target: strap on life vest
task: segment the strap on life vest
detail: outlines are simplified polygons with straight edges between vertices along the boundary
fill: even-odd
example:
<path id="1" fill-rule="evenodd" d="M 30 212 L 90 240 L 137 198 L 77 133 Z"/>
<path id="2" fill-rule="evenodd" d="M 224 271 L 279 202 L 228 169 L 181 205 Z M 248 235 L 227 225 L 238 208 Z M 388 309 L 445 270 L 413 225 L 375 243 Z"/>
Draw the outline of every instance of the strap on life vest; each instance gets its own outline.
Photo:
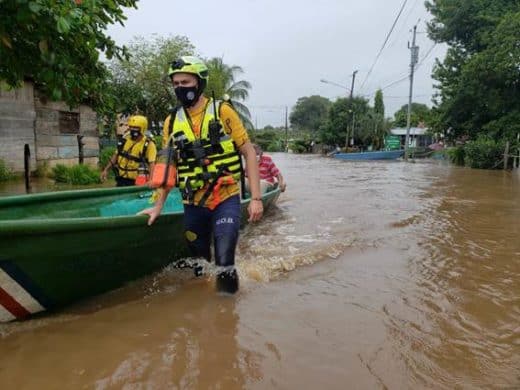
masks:
<path id="1" fill-rule="evenodd" d="M 169 145 L 173 146 L 173 140 L 172 136 L 173 132 L 173 128 L 178 109 L 179 111 L 180 106 L 177 106 L 170 110 L 170 119 L 168 128 L 167 133 L 167 137 L 169 140 Z"/>
<path id="2" fill-rule="evenodd" d="M 242 156 L 240 156 L 240 166 L 241 174 L 240 178 L 241 192 L 241 197 L 242 199 L 246 199 L 246 192 L 245 194 L 246 189 L 244 168 L 243 163 Z"/>
<path id="3" fill-rule="evenodd" d="M 208 207 L 211 211 L 221 203 L 220 193 L 219 191 L 222 185 L 230 185 L 235 183 L 235 180 L 230 176 L 221 176 L 216 180 L 216 184 L 213 189 L 213 199 L 211 203 Z"/>
<path id="4" fill-rule="evenodd" d="M 214 191 L 213 190 L 219 182 L 220 179 L 226 174 L 225 171 L 226 166 L 220 166 L 216 174 L 215 178 L 211 182 L 203 195 L 200 200 L 198 204 L 198 206 L 203 207 L 210 194 Z"/>
<path id="5" fill-rule="evenodd" d="M 128 151 L 124 151 L 123 149 L 124 145 L 119 148 L 119 144 L 118 147 L 118 155 L 128 160 L 136 162 L 145 165 L 147 149 L 148 149 L 150 143 L 154 141 L 148 137 L 146 137 L 145 142 L 143 146 L 143 148 L 139 156 L 138 157 L 130 154 L 129 152 L 133 149 L 134 144 Z M 127 171 L 134 171 L 138 169 L 131 169 L 119 167 L 117 168 Z"/>
<path id="6" fill-rule="evenodd" d="M 170 169 L 172 169 L 171 162 L 177 160 L 176 156 L 174 152 L 173 143 L 173 137 L 171 137 L 172 131 L 174 124 L 177 112 L 179 108 L 178 106 L 172 109 L 170 114 L 170 118 L 167 135 L 169 140 L 167 148 L 168 150 L 167 156 L 166 167 L 163 178 L 162 182 L 161 187 L 165 186 L 168 180 L 169 174 Z M 176 176 L 176 182 L 178 179 Z"/>

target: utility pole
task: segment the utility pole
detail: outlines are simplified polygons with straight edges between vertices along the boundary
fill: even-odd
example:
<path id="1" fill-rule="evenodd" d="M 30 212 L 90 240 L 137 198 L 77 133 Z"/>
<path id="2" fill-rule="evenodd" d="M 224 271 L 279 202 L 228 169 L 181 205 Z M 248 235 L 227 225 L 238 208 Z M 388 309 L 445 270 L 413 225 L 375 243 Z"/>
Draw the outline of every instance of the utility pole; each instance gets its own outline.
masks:
<path id="1" fill-rule="evenodd" d="M 352 75 L 352 79 L 350 91 L 350 102 L 352 106 L 351 113 L 352 111 L 352 143 L 353 145 L 354 125 L 354 120 L 353 101 L 353 96 L 355 80 L 356 75 L 358 71 L 359 70 L 355 70 Z M 347 132 L 345 142 L 345 148 L 347 151 L 348 146 L 349 132 L 347 129 Z M 347 127 L 348 129 L 348 124 Z"/>
<path id="2" fill-rule="evenodd" d="M 354 134 L 355 118 L 355 112 L 356 111 L 352 110 L 352 146 L 354 146 Z"/>
<path id="3" fill-rule="evenodd" d="M 418 60 L 419 52 L 419 48 L 416 44 L 416 35 L 417 25 L 415 25 L 413 29 L 413 35 L 412 46 L 408 45 L 408 46 L 411 51 L 410 74 L 410 80 L 409 97 L 407 117 L 407 128 L 405 142 L 405 161 L 409 160 L 408 159 L 408 154 L 410 133 L 411 123 L 411 111 L 413 91 L 413 85 L 415 65 L 417 64 Z"/>
<path id="4" fill-rule="evenodd" d="M 285 151 L 288 152 L 288 108 L 289 107 L 285 106 Z"/>
<path id="5" fill-rule="evenodd" d="M 351 101 L 353 99 L 353 95 L 355 79 L 356 75 L 358 71 L 359 70 L 355 70 L 352 75 L 352 80 L 350 92 L 350 97 Z"/>

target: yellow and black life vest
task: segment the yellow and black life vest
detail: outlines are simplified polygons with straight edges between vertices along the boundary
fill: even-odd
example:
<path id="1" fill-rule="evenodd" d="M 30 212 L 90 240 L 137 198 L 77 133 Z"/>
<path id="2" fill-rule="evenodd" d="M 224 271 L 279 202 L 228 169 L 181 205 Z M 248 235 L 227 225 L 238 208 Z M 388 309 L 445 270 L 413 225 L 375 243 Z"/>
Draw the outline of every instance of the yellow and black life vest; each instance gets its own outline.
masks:
<path id="1" fill-rule="evenodd" d="M 128 136 L 119 138 L 117 145 L 117 150 L 118 154 L 117 161 L 117 176 L 133 179 L 136 179 L 139 170 L 143 170 L 143 173 L 148 173 L 148 166 L 149 162 L 146 157 L 149 144 L 155 142 L 150 138 L 144 135 L 144 140 L 134 141 Z"/>
<path id="2" fill-rule="evenodd" d="M 208 99 L 201 124 L 200 138 L 194 134 L 189 116 L 182 107 L 176 110 L 171 137 L 177 151 L 177 175 L 178 185 L 184 198 L 190 198 L 192 192 L 203 188 L 206 184 L 214 182 L 222 177 L 232 177 L 238 184 L 242 172 L 241 159 L 236 146 L 231 137 L 224 132 L 222 124 L 215 111 L 215 104 L 212 104 L 212 99 Z M 220 125 L 215 128 L 216 123 Z"/>

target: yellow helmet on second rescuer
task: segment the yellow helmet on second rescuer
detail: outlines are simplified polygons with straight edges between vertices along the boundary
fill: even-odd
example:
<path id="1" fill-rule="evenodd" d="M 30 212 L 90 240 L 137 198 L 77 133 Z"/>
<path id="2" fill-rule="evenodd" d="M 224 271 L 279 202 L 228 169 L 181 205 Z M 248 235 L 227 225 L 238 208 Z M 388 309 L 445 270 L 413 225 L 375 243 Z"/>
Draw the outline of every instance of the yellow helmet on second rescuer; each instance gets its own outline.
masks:
<path id="1" fill-rule="evenodd" d="M 128 120 L 128 127 L 131 131 L 131 128 L 138 128 L 143 135 L 148 128 L 148 121 L 146 117 L 141 115 L 132 115 Z"/>

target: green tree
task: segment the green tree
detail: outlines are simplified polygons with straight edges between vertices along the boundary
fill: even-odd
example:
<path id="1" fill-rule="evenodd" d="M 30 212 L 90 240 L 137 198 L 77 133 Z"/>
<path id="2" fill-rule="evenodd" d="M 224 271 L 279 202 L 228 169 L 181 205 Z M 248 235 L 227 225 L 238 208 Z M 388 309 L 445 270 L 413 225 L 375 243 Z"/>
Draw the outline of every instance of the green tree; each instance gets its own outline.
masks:
<path id="1" fill-rule="evenodd" d="M 384 119 L 385 110 L 383 98 L 383 93 L 381 89 L 377 89 L 374 100 L 374 111 L 376 115 L 382 119 Z"/>
<path id="2" fill-rule="evenodd" d="M 111 91 L 115 98 L 117 111 L 127 113 L 141 113 L 148 117 L 149 121 L 155 123 L 164 120 L 170 107 L 175 106 L 176 102 L 171 82 L 167 74 L 168 68 L 172 60 L 184 55 L 192 55 L 196 49 L 185 36 L 175 36 L 165 37 L 155 36 L 150 41 L 142 37 L 136 37 L 128 46 L 129 59 L 116 59 L 109 64 L 112 75 L 111 80 Z"/>
<path id="3" fill-rule="evenodd" d="M 251 119 L 251 115 L 249 109 L 243 102 L 248 98 L 251 85 L 247 80 L 237 80 L 238 76 L 244 73 L 243 69 L 239 66 L 235 65 L 228 65 L 224 63 L 222 58 L 214 57 L 206 62 L 209 70 L 209 80 L 207 90 L 210 95 L 214 92 L 216 99 L 221 99 L 226 95 L 231 99 L 232 103 L 242 120 L 245 126 L 250 129 L 254 128 Z"/>
<path id="4" fill-rule="evenodd" d="M 385 110 L 383 98 L 383 93 L 381 89 L 377 89 L 374 101 L 374 116 L 373 120 L 374 122 L 373 131 L 371 135 L 371 143 L 376 150 L 381 149 L 384 144 L 384 137 L 386 133 L 385 120 Z"/>
<path id="5" fill-rule="evenodd" d="M 419 103 L 412 103 L 411 110 L 411 126 L 414 127 L 421 123 L 429 124 L 430 120 L 431 109 L 427 105 Z M 407 119 L 408 105 L 404 104 L 394 115 L 393 127 L 407 127 Z"/>
<path id="6" fill-rule="evenodd" d="M 324 97 L 316 95 L 308 97 L 300 97 L 291 112 L 290 117 L 291 126 L 314 133 L 318 131 L 319 127 L 326 121 L 329 109 L 331 105 L 330 100 Z"/>
<path id="7" fill-rule="evenodd" d="M 273 152 L 284 151 L 285 141 L 284 130 L 281 128 L 275 128 L 269 125 L 260 130 L 254 130 L 250 131 L 250 135 L 253 142 L 259 145 L 262 149 L 266 151 Z"/>
<path id="8" fill-rule="evenodd" d="M 106 33 L 107 26 L 117 22 L 122 24 L 126 18 L 123 13 L 123 7 L 136 7 L 136 0 L 87 0 L 65 1 L 43 0 L 0 0 L 2 12 L 0 20 L 0 80 L 10 87 L 18 87 L 24 79 L 30 78 L 45 95 L 56 100 L 63 99 L 73 107 L 87 100 L 96 107 L 103 107 L 111 102 L 107 93 L 106 79 L 108 75 L 106 68 L 99 60 L 100 53 L 104 53 L 107 58 L 125 58 L 125 48 L 118 46 Z"/>
<path id="9" fill-rule="evenodd" d="M 481 51 L 485 49 L 489 46 L 489 38 L 494 32 L 497 26 L 506 14 L 519 12 L 519 5 L 518 1 L 505 0 L 429 0 L 425 3 L 427 9 L 434 17 L 428 26 L 429 35 L 435 42 L 443 42 L 447 44 L 451 47 L 461 48 L 470 55 Z"/>
<path id="10" fill-rule="evenodd" d="M 507 138 L 512 140 L 520 130 L 520 79 L 519 75 L 520 49 L 518 42 L 518 31 L 520 31 L 520 5 L 519 1 L 501 0 L 438 0 L 427 2 L 427 6 L 434 17 L 429 26 L 429 36 L 437 42 L 446 43 L 450 46 L 445 59 L 442 63 L 438 62 L 433 75 L 438 82 L 439 93 L 436 99 L 433 123 L 436 131 L 444 131 L 450 127 L 450 137 L 468 136 L 472 139 L 477 139 L 481 135 L 487 135 L 496 140 Z"/>
<path id="11" fill-rule="evenodd" d="M 354 97 L 353 99 L 347 98 L 341 98 L 336 100 L 331 106 L 326 120 L 319 130 L 320 137 L 320 141 L 329 145 L 345 145 L 348 128 L 350 130 L 354 122 L 354 129 L 353 134 L 357 145 L 363 137 L 363 131 L 366 129 L 365 124 L 370 111 L 368 100 L 360 97 Z M 349 134 L 352 135 L 352 130 Z"/>

